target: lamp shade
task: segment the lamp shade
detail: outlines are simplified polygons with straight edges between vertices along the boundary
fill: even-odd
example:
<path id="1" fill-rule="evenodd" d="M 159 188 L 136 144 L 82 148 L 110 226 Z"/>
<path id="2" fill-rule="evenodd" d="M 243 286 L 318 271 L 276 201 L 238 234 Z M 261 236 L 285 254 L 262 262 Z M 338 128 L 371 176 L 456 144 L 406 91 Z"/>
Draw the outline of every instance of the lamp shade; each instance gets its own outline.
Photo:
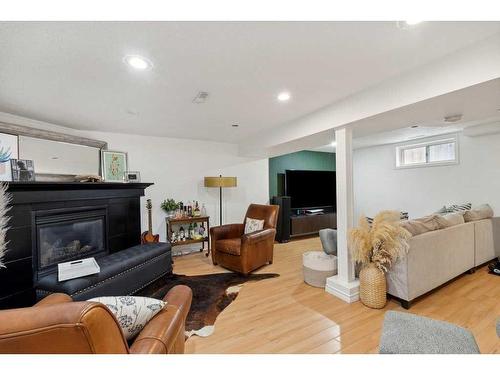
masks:
<path id="1" fill-rule="evenodd" d="M 219 188 L 224 187 L 222 188 L 229 187 L 236 187 L 237 185 L 237 177 L 224 177 L 220 176 L 218 177 L 204 177 L 204 186 L 207 187 L 215 187 Z"/>

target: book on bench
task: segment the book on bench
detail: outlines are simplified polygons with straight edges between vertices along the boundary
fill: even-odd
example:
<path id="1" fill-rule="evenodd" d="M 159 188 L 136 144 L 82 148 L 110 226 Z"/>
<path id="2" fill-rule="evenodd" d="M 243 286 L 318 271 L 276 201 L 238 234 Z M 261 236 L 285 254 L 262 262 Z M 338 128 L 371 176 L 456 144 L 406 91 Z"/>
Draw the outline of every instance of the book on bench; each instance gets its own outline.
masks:
<path id="1" fill-rule="evenodd" d="M 96 261 L 94 257 L 90 257 L 92 258 L 87 258 L 58 264 L 58 280 L 59 282 L 89 275 L 95 274 L 100 272 L 100 268 Z"/>

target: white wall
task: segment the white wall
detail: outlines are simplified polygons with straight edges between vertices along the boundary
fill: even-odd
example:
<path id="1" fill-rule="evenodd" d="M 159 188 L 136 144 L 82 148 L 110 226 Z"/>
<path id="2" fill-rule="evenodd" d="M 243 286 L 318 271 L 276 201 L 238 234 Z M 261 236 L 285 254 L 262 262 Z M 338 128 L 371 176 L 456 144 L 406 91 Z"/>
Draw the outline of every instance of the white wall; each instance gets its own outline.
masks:
<path id="1" fill-rule="evenodd" d="M 268 187 L 268 159 L 254 159 L 238 156 L 238 146 L 233 144 L 161 137 L 143 136 L 98 132 L 84 132 L 6 114 L 0 113 L 0 121 L 41 128 L 106 141 L 109 149 L 128 152 L 129 170 L 140 171 L 142 182 L 153 182 L 154 185 L 146 189 L 146 196 L 141 199 L 142 207 L 142 229 L 147 230 L 147 215 L 144 207 L 146 198 L 151 198 L 153 203 L 153 230 L 165 240 L 165 215 L 159 205 L 166 198 L 173 198 L 178 201 L 198 200 L 200 204 L 205 203 L 212 225 L 219 225 L 219 190 L 203 188 L 203 177 L 221 175 L 238 177 L 238 187 L 224 189 L 224 208 L 223 217 L 225 223 L 241 222 L 249 203 L 267 203 L 269 198 Z"/>
<path id="2" fill-rule="evenodd" d="M 353 158 L 355 214 L 356 222 L 360 215 L 374 216 L 378 211 L 385 209 L 394 209 L 404 211 L 408 211 L 411 218 L 423 216 L 434 212 L 446 204 L 471 202 L 475 205 L 490 203 L 496 215 L 500 215 L 500 134 L 475 137 L 469 137 L 459 134 L 459 155 L 460 161 L 458 165 L 400 169 L 395 169 L 395 145 L 386 145 L 355 150 Z"/>

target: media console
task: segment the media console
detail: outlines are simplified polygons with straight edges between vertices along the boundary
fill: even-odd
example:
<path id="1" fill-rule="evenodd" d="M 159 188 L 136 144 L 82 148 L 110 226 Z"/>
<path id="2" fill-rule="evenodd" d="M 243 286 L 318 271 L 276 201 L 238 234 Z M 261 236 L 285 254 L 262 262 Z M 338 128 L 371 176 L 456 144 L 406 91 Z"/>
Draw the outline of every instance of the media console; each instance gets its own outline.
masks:
<path id="1" fill-rule="evenodd" d="M 290 197 L 284 196 L 274 197 L 271 201 L 272 203 L 280 206 L 279 216 L 278 219 L 276 240 L 282 243 L 287 242 L 292 238 L 309 235 L 317 234 L 321 229 L 330 228 L 336 229 L 337 227 L 336 213 L 331 210 L 325 210 L 324 213 L 312 215 L 304 214 L 296 214 L 298 213 L 290 208 Z"/>
<path id="2" fill-rule="evenodd" d="M 290 237 L 295 237 L 314 234 L 318 233 L 320 229 L 331 228 L 336 229 L 337 225 L 336 218 L 336 213 L 332 212 L 326 212 L 322 214 L 310 215 L 294 215 L 290 216 Z"/>

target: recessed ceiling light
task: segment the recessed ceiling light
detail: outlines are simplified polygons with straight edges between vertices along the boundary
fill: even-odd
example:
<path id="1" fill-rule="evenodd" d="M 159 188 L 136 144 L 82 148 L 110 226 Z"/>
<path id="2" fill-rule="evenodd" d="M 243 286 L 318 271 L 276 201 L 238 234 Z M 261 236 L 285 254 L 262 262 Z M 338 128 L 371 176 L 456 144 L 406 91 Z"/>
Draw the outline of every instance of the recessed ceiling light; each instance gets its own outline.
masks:
<path id="1" fill-rule="evenodd" d="M 421 20 L 406 20 L 404 21 L 407 25 L 412 26 L 416 25 L 422 22 Z"/>
<path id="2" fill-rule="evenodd" d="M 277 97 L 278 100 L 284 102 L 288 101 L 291 97 L 291 94 L 288 92 L 281 92 Z"/>
<path id="3" fill-rule="evenodd" d="M 407 20 L 405 21 L 397 21 L 396 24 L 399 29 L 406 30 L 414 27 L 423 22 L 424 21 L 416 20 Z"/>
<path id="4" fill-rule="evenodd" d="M 128 55 L 124 57 L 124 61 L 130 66 L 137 70 L 146 70 L 151 69 L 153 65 L 151 61 L 141 56 L 137 55 Z"/>

